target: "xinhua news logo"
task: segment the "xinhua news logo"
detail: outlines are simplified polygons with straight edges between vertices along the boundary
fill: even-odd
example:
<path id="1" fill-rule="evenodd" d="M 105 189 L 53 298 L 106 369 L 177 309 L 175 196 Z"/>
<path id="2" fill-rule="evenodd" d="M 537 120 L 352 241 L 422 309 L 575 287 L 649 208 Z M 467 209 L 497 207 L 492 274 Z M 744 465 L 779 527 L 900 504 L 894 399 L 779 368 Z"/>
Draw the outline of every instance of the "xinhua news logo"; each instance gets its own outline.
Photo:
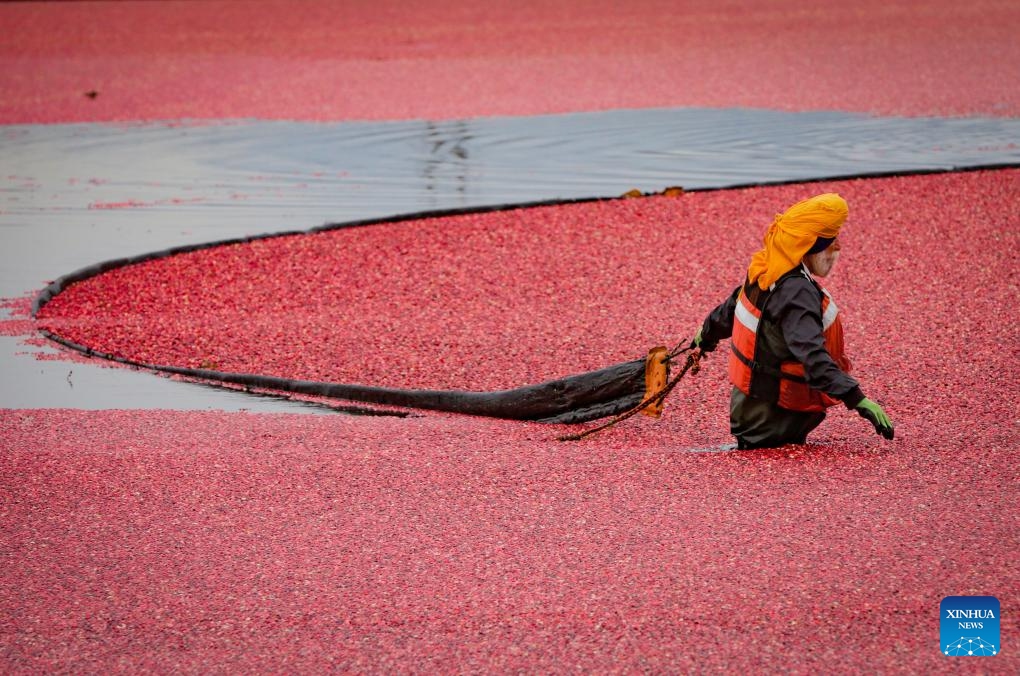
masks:
<path id="1" fill-rule="evenodd" d="M 950 596 L 944 598 L 940 605 L 940 624 L 941 652 L 947 656 L 994 656 L 1000 652 L 1000 602 L 993 596 Z"/>

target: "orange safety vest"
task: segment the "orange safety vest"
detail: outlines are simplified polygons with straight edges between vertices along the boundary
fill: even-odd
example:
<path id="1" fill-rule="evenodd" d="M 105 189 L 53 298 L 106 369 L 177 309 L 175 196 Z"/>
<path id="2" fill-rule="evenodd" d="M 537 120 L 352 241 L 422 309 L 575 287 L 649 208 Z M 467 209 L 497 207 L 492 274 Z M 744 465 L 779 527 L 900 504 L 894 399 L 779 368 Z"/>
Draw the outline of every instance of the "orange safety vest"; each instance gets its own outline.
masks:
<path id="1" fill-rule="evenodd" d="M 728 369 L 731 383 L 747 395 L 767 400 L 784 408 L 797 411 L 814 412 L 822 411 L 840 402 L 820 391 L 809 387 L 806 380 L 804 365 L 796 360 L 779 361 L 759 349 L 757 338 L 763 308 L 768 297 L 775 288 L 774 283 L 768 291 L 759 295 L 757 307 L 746 295 L 746 286 L 742 288 L 737 299 L 732 334 L 732 347 Z M 838 367 L 845 372 L 850 372 L 850 360 L 845 356 L 843 330 L 838 308 L 827 291 L 819 286 L 823 294 L 821 308 L 824 346 Z"/>

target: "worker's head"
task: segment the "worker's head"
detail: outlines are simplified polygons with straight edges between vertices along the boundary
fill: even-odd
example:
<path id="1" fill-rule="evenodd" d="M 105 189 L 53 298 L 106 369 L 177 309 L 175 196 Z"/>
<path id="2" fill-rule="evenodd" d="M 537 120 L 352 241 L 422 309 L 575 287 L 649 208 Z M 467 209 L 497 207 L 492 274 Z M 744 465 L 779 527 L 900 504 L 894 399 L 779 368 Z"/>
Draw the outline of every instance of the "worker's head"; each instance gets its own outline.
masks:
<path id="1" fill-rule="evenodd" d="M 797 266 L 809 256 L 832 258 L 825 270 L 826 275 L 831 268 L 839 249 L 832 246 L 848 216 L 848 206 L 844 199 L 835 193 L 826 193 L 798 202 L 776 217 L 766 233 L 762 250 L 755 254 L 748 269 L 748 277 L 763 289 L 767 288 L 784 274 Z"/>
<path id="2" fill-rule="evenodd" d="M 831 238 L 818 238 L 815 244 L 804 257 L 803 261 L 810 272 L 819 277 L 825 277 L 830 273 L 838 258 L 841 245 L 839 237 Z"/>

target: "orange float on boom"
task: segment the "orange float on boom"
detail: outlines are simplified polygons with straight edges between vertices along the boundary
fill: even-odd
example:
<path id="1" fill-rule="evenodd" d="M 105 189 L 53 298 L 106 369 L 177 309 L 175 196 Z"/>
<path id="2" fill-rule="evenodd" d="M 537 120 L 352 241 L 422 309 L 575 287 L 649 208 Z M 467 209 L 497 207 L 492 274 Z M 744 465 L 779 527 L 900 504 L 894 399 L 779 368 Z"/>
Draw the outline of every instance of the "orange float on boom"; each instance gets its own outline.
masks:
<path id="1" fill-rule="evenodd" d="M 645 364 L 645 391 L 643 400 L 647 400 L 662 391 L 666 386 L 668 379 L 667 355 L 669 350 L 664 346 L 657 346 L 648 351 Z M 660 418 L 663 408 L 664 398 L 651 403 L 641 410 L 642 414 L 655 418 Z"/>

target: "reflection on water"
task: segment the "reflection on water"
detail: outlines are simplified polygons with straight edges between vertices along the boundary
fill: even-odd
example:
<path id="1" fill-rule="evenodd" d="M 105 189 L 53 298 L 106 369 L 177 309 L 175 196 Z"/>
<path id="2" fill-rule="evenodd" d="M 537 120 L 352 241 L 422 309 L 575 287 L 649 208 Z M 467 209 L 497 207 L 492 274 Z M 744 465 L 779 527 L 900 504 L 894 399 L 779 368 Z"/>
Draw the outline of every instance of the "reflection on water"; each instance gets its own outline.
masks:
<path id="1" fill-rule="evenodd" d="M 648 109 L 515 118 L 347 123 L 249 122 L 199 126 L 156 124 L 89 124 L 0 127 L 0 297 L 16 297 L 39 290 L 52 279 L 93 263 L 181 245 L 429 210 L 560 199 L 617 196 L 633 188 L 650 193 L 675 184 L 693 189 L 873 173 L 1020 163 L 1020 121 L 1000 118 L 883 118 L 834 112 L 795 113 L 736 109 Z M 22 377 L 17 360 L 32 359 L 6 348 L 0 354 L 0 407 L 34 406 L 11 383 Z M 126 376 L 123 382 L 90 394 L 91 407 L 130 407 L 136 402 Z M 183 395 L 172 394 L 164 405 L 180 408 Z"/>
<path id="2" fill-rule="evenodd" d="M 438 196 L 449 194 L 458 194 L 462 196 L 466 193 L 469 179 L 468 144 L 472 139 L 468 121 L 458 120 L 443 126 L 433 122 L 426 123 L 425 138 L 429 146 L 429 154 L 425 157 L 422 173 L 425 190 Z M 434 206 L 438 208 L 441 196 Z"/>

